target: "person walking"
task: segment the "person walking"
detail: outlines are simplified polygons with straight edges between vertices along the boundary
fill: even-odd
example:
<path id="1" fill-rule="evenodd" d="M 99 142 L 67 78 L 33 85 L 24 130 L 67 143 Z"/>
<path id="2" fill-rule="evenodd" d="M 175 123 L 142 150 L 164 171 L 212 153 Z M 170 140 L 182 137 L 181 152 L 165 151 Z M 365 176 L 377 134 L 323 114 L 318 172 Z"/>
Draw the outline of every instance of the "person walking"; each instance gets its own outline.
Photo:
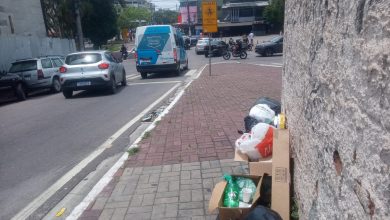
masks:
<path id="1" fill-rule="evenodd" d="M 254 36 L 253 32 L 250 32 L 250 34 L 248 36 L 250 44 L 254 45 L 253 44 L 253 40 Z"/>

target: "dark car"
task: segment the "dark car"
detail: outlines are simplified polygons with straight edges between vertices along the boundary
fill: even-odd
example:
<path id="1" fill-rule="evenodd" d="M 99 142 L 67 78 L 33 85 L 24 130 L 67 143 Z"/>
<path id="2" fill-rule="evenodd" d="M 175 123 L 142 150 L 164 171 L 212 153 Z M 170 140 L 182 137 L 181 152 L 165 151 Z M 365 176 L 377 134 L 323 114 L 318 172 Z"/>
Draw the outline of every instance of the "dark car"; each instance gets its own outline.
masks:
<path id="1" fill-rule="evenodd" d="M 6 72 L 0 72 L 0 90 L 2 94 L 4 90 L 5 91 L 8 91 L 12 89 L 19 100 L 25 100 L 27 95 L 26 89 L 26 85 L 24 83 L 22 79 L 19 75 L 15 74 L 11 74 Z"/>
<path id="2" fill-rule="evenodd" d="M 222 56 L 226 51 L 228 47 L 228 45 L 223 41 L 213 40 L 210 42 L 211 46 L 211 51 L 212 56 Z M 209 45 L 205 45 L 204 50 L 205 57 L 208 57 L 209 53 Z"/>
<path id="3" fill-rule="evenodd" d="M 191 36 L 190 39 L 190 45 L 192 46 L 196 46 L 198 39 L 197 37 L 193 36 Z"/>
<path id="4" fill-rule="evenodd" d="M 255 49 L 255 52 L 263 56 L 271 56 L 276 53 L 282 53 L 283 51 L 283 36 L 278 36 L 273 38 L 269 41 L 267 41 L 257 45 Z"/>

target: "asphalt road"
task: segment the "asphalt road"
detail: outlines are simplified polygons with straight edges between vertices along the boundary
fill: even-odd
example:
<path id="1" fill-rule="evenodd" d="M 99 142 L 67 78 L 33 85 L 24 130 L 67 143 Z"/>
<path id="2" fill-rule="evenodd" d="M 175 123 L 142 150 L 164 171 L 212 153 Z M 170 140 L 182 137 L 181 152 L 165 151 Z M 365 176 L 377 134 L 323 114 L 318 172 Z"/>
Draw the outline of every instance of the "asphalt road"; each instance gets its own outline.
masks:
<path id="1" fill-rule="evenodd" d="M 178 78 L 172 75 L 156 74 L 149 75 L 148 80 L 142 80 L 136 71 L 134 65 L 134 60 L 126 60 L 124 63 L 128 77 L 129 86 L 120 88 L 117 94 L 111 96 L 105 92 L 79 92 L 71 99 L 64 99 L 63 94 L 50 94 L 46 92 L 41 92 L 34 95 L 27 100 L 22 102 L 3 103 L 0 107 L 0 207 L 0 219 L 9 219 L 21 210 L 76 165 L 95 150 L 113 134 L 125 124 L 132 119 L 178 83 L 178 81 L 182 82 L 189 77 L 189 72 L 183 73 Z M 254 52 L 249 52 L 246 60 L 233 58 L 228 61 L 224 61 L 222 57 L 212 57 L 212 63 L 224 62 L 241 62 L 253 64 L 282 65 L 282 57 L 278 55 L 271 57 L 257 57 Z M 209 60 L 202 55 L 195 55 L 194 47 L 188 52 L 190 70 L 200 70 Z M 111 147 L 111 155 L 126 150 L 129 132 L 121 136 L 125 140 Z M 76 183 L 84 178 L 86 174 L 75 177 L 72 181 Z M 97 159 L 103 161 L 104 157 Z"/>

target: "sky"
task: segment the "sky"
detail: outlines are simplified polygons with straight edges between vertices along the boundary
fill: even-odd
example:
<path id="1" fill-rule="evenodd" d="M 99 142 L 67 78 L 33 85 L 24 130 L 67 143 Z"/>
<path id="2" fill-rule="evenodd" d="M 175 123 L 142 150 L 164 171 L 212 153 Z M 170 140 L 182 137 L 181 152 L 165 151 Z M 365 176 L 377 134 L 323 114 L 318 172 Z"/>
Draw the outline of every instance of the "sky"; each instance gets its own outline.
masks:
<path id="1" fill-rule="evenodd" d="M 177 0 L 152 0 L 150 1 L 156 5 L 156 9 L 160 9 L 161 8 L 165 9 L 176 10 L 176 7 L 179 7 L 179 1 Z"/>

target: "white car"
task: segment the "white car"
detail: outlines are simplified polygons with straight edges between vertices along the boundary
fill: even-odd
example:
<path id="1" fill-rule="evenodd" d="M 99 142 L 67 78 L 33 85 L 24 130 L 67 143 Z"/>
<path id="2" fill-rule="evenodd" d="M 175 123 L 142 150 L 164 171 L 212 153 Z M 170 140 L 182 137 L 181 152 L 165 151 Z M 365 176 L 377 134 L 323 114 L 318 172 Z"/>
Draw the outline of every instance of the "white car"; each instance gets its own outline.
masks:
<path id="1" fill-rule="evenodd" d="M 209 39 L 207 38 L 203 38 L 199 39 L 196 45 L 195 50 L 195 52 L 198 56 L 200 53 L 204 53 L 204 47 L 209 44 Z"/>

